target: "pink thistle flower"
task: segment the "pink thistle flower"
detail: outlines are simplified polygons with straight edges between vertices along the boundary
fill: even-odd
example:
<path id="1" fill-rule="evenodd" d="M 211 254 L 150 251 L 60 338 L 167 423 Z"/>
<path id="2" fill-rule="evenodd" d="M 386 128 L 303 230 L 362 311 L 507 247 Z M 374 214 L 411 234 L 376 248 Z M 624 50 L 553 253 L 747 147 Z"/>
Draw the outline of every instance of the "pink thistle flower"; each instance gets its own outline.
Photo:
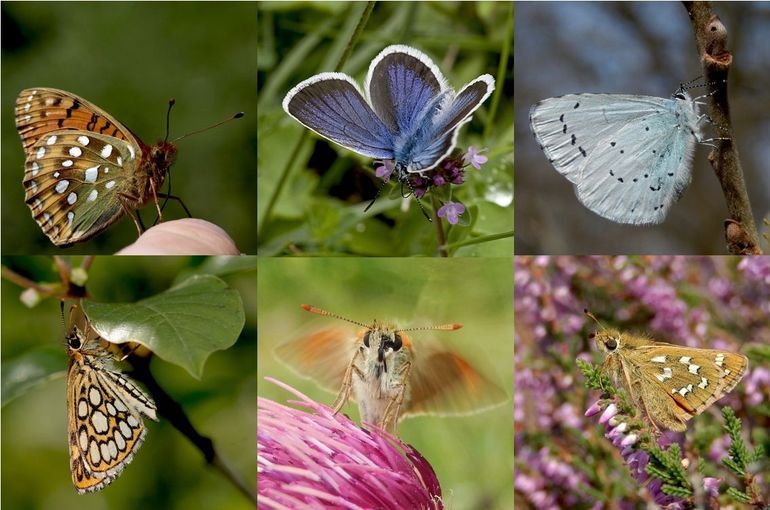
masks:
<path id="1" fill-rule="evenodd" d="M 274 509 L 293 508 L 328 508 L 358 510 L 374 508 L 402 508 L 436 510 L 443 509 L 440 484 L 431 466 L 417 451 L 381 429 L 368 425 L 369 430 L 361 429 L 342 414 L 335 415 L 329 407 L 315 402 L 291 387 L 273 379 L 265 378 L 301 399 L 292 403 L 308 409 L 312 412 L 284 406 L 271 400 L 258 397 L 258 508 Z"/>

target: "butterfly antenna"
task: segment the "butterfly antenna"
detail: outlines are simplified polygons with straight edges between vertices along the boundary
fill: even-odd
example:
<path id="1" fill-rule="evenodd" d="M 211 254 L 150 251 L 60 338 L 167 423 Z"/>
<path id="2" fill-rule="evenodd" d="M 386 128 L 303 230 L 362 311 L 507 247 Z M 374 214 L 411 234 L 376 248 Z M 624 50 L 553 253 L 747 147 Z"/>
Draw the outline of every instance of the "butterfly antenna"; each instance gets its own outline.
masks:
<path id="1" fill-rule="evenodd" d="M 184 138 L 209 130 L 236 119 L 238 119 L 244 116 L 244 112 L 239 112 L 226 119 L 209 126 L 186 134 L 181 136 L 173 141 L 173 144 Z"/>
<path id="2" fill-rule="evenodd" d="M 606 329 L 606 327 L 596 318 L 594 314 L 589 311 L 588 309 L 584 309 L 584 312 L 586 316 L 587 316 L 596 322 L 602 329 Z"/>
<path id="3" fill-rule="evenodd" d="M 457 323 L 449 323 L 451 324 L 435 325 L 419 327 L 414 327 L 396 330 L 396 332 L 405 332 L 427 330 L 432 330 L 451 331 L 461 329 L 464 325 Z"/>
<path id="4" fill-rule="evenodd" d="M 163 142 L 167 142 L 169 137 L 170 129 L 170 116 L 171 110 L 175 103 L 175 100 L 176 99 L 172 98 L 169 100 L 169 104 L 167 112 L 166 127 L 166 134 Z"/>
<path id="5" fill-rule="evenodd" d="M 411 192 L 415 199 L 420 209 L 424 216 L 428 221 L 432 223 L 432 219 L 430 217 L 427 213 L 416 193 L 411 183 L 407 180 L 406 183 Z"/>
<path id="6" fill-rule="evenodd" d="M 367 212 L 372 206 L 380 195 L 384 188 L 387 183 L 384 179 L 382 183 L 379 187 L 374 197 L 373 198 L 364 210 L 364 212 Z"/>
<path id="7" fill-rule="evenodd" d="M 318 308 L 308 304 L 302 304 L 301 307 L 305 310 L 309 312 L 324 316 L 335 318 L 366 328 L 371 328 L 371 325 L 362 323 L 328 311 Z"/>

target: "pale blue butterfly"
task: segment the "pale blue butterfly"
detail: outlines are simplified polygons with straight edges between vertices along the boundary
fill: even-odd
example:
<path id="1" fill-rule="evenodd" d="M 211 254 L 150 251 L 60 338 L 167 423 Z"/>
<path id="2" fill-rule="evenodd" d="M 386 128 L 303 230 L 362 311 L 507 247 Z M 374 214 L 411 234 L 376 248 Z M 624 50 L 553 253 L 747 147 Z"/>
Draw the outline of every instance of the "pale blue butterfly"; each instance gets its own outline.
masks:
<path id="1" fill-rule="evenodd" d="M 706 116 L 699 116 L 697 103 L 681 86 L 671 98 L 634 95 L 594 94 L 572 94 L 540 101 L 531 108 L 529 118 L 532 131 L 552 166 L 575 185 L 578 198 L 588 208 L 603 217 L 619 223 L 639 225 L 656 224 L 663 221 L 670 207 L 681 195 L 691 180 L 692 157 L 696 143 L 704 143 L 699 125 Z"/>
<path id="2" fill-rule="evenodd" d="M 395 175 L 399 182 L 409 185 L 408 176 L 435 168 L 454 149 L 460 127 L 471 119 L 472 114 L 494 90 L 494 78 L 488 74 L 481 75 L 467 84 L 456 94 L 448 84 L 441 72 L 428 56 L 416 49 L 402 45 L 393 45 L 385 48 L 371 61 L 364 85 L 365 95 L 351 76 L 343 73 L 327 72 L 316 75 L 298 84 L 288 92 L 283 101 L 283 109 L 297 121 L 318 134 L 356 153 L 376 159 L 393 161 Z"/>

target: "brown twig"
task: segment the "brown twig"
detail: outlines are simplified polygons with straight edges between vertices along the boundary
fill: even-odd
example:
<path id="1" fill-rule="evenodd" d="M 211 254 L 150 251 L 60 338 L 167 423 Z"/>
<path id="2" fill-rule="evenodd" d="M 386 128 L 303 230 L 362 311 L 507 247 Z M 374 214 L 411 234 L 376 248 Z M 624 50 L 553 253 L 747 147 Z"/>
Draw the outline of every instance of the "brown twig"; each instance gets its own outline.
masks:
<path id="1" fill-rule="evenodd" d="M 733 254 L 750 255 L 762 253 L 759 243 L 759 236 L 754 222 L 737 147 L 736 138 L 730 119 L 727 89 L 727 77 L 732 61 L 732 55 L 727 49 L 727 30 L 718 17 L 712 13 L 710 2 L 683 1 L 690 18 L 703 68 L 703 73 L 711 98 L 711 116 L 713 123 L 727 134 L 720 140 L 714 140 L 717 145 L 710 153 L 709 160 L 721 185 L 730 217 L 725 223 L 725 235 L 729 252 Z"/>
<path id="2" fill-rule="evenodd" d="M 216 469 L 246 497 L 256 503 L 256 494 L 254 488 L 249 486 L 232 471 L 217 452 L 211 438 L 201 435 L 191 422 L 179 403 L 162 388 L 149 370 L 150 357 L 143 357 L 131 356 L 133 369 L 131 376 L 145 385 L 152 395 L 157 407 L 158 413 L 167 420 L 201 452 L 207 464 L 212 466 Z"/>

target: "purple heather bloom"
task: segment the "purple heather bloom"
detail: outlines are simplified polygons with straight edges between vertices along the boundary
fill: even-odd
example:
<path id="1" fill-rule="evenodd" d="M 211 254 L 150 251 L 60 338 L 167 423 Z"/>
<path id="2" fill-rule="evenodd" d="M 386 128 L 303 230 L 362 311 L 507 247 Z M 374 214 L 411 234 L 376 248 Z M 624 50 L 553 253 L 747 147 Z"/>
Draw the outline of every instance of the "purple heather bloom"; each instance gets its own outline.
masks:
<path id="1" fill-rule="evenodd" d="M 436 214 L 440 217 L 446 217 L 448 222 L 451 224 L 457 224 L 459 221 L 459 216 L 464 213 L 465 209 L 464 204 L 452 202 L 448 202 L 441 207 L 440 207 Z"/>
<path id="2" fill-rule="evenodd" d="M 599 419 L 599 423 L 605 424 L 607 428 L 605 435 L 620 452 L 633 476 L 639 484 L 645 484 L 650 477 L 645 468 L 649 460 L 649 455 L 638 446 L 639 440 L 639 435 L 635 429 L 629 428 L 626 416 L 620 414 L 614 403 L 605 400 L 596 402 L 590 406 L 586 412 L 587 417 L 589 412 L 595 417 L 598 413 L 595 408 L 605 406 L 606 408 Z M 684 508 L 682 499 L 664 494 L 661 489 L 662 483 L 660 479 L 654 479 L 645 485 L 649 493 L 658 505 L 666 509 L 675 510 Z M 662 448 L 674 441 L 672 437 L 664 435 L 659 440 L 658 445 Z"/>
<path id="3" fill-rule="evenodd" d="M 722 480 L 720 478 L 708 477 L 704 477 L 703 482 L 705 491 L 710 498 L 715 498 L 719 496 L 719 487 Z"/>
<path id="4" fill-rule="evenodd" d="M 478 170 L 482 167 L 480 166 L 488 161 L 488 157 L 479 153 L 482 151 L 477 151 L 474 146 L 469 146 L 467 152 L 464 157 L 464 162 L 467 166 L 469 164 Z"/>
<path id="5" fill-rule="evenodd" d="M 393 171 L 395 166 L 393 160 L 385 160 L 383 161 L 379 161 L 376 163 L 380 166 L 375 166 L 375 175 L 379 178 L 381 178 L 384 182 L 388 182 Z"/>
<path id="6" fill-rule="evenodd" d="M 360 428 L 344 415 L 334 413 L 329 407 L 312 401 L 300 392 L 271 378 L 265 379 L 296 395 L 301 400 L 292 402 L 313 412 L 288 407 L 258 396 L 258 476 L 258 507 L 268 509 L 300 508 L 361 510 L 375 508 L 401 508 L 435 510 L 443 509 L 440 484 L 430 464 L 414 449 L 386 431 L 370 426 L 367 431 Z"/>

